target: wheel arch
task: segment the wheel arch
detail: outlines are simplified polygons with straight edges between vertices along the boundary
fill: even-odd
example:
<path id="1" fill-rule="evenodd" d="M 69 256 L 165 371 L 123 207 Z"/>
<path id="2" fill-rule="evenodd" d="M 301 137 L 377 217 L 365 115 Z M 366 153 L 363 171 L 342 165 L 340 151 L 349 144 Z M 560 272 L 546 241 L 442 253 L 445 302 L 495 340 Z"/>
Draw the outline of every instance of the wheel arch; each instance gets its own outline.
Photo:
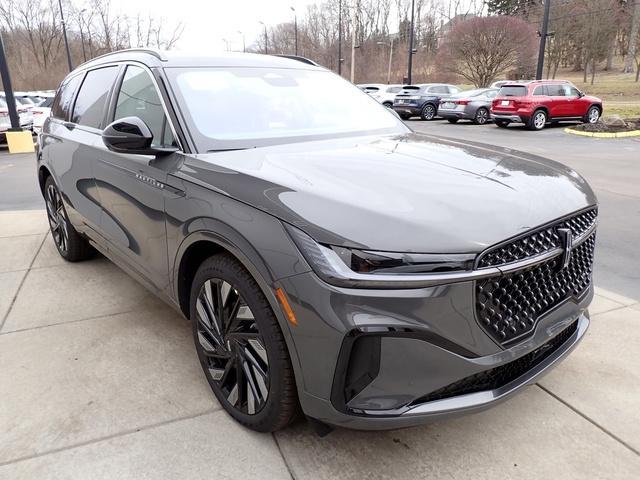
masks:
<path id="1" fill-rule="evenodd" d="M 45 166 L 44 165 L 40 165 L 38 169 L 38 180 L 41 193 L 44 195 L 44 187 L 46 182 L 48 178 L 52 176 L 52 174 L 49 169 Z"/>

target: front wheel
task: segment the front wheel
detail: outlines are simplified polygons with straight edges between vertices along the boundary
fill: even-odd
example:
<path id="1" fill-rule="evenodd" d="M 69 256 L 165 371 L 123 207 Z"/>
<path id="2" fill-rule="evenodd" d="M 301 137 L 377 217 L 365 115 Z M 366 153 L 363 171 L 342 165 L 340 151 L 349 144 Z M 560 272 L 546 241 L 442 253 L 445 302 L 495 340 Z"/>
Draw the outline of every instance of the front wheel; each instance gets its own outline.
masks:
<path id="1" fill-rule="evenodd" d="M 235 258 L 226 254 L 211 256 L 199 267 L 192 285 L 190 303 L 191 320 L 197 353 L 206 378 L 222 407 L 240 423 L 251 429 L 261 432 L 272 432 L 288 426 L 296 416 L 299 408 L 293 369 L 286 345 L 276 317 L 263 293 L 253 278 Z"/>
<path id="2" fill-rule="evenodd" d="M 435 106 L 429 103 L 428 103 L 422 107 L 421 116 L 422 120 L 430 121 L 431 120 L 436 116 L 437 111 Z"/>
<path id="3" fill-rule="evenodd" d="M 591 106 L 587 112 L 587 113 L 583 120 L 584 123 L 588 123 L 593 124 L 597 123 L 600 117 L 600 109 L 596 106 Z"/>
<path id="4" fill-rule="evenodd" d="M 536 131 L 542 130 L 545 126 L 547 122 L 547 114 L 542 110 L 537 110 L 530 119 L 528 125 L 527 125 L 530 130 L 538 130 Z"/>
<path id="5" fill-rule="evenodd" d="M 480 107 L 476 112 L 473 122 L 478 125 L 483 125 L 487 123 L 489 121 L 490 117 L 489 111 L 485 108 L 484 107 Z"/>

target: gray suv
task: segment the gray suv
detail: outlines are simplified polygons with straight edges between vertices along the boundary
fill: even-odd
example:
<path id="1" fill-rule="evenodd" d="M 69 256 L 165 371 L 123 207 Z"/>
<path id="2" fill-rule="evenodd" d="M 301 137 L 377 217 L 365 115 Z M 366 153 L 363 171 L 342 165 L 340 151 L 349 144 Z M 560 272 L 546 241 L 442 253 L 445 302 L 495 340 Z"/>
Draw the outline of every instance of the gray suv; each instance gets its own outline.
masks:
<path id="1" fill-rule="evenodd" d="M 99 250 L 191 321 L 196 350 L 205 376 L 221 405 L 240 423 L 261 432 L 284 428 L 302 412 L 322 431 L 330 424 L 360 429 L 387 429 L 419 424 L 440 417 L 476 411 L 492 406 L 539 378 L 572 350 L 587 330 L 597 211 L 595 196 L 585 181 L 571 169 L 549 160 L 485 145 L 478 146 L 413 133 L 396 116 L 356 87 L 307 60 L 247 54 L 201 57 L 132 49 L 103 56 L 77 67 L 61 84 L 39 140 L 36 170 L 59 255 L 72 262 L 86 259 Z"/>

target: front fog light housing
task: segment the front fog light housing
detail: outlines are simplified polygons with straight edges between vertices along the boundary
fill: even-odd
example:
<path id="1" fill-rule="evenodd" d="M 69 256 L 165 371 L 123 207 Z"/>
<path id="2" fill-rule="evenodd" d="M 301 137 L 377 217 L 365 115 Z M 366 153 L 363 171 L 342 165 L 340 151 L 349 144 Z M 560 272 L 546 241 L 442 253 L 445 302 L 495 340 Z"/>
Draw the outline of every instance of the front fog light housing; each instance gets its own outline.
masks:
<path id="1" fill-rule="evenodd" d="M 291 237 L 315 273 L 326 282 L 337 286 L 381 288 L 413 288 L 465 280 L 465 276 L 471 274 L 476 254 L 437 254 L 386 252 L 381 252 L 320 244 L 299 229 L 289 225 L 285 226 Z"/>

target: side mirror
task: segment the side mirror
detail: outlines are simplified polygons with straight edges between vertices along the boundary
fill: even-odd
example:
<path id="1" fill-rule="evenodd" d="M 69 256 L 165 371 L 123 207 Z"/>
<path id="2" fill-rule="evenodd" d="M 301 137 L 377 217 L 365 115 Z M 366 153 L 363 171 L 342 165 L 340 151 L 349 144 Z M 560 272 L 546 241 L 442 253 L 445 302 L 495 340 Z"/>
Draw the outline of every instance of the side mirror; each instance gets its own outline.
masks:
<path id="1" fill-rule="evenodd" d="M 104 143 L 109 150 L 119 153 L 139 154 L 161 156 L 173 153 L 179 150 L 175 147 L 152 147 L 153 134 L 145 122 L 138 117 L 133 116 L 119 119 L 111 123 L 103 130 L 102 137 Z"/>

